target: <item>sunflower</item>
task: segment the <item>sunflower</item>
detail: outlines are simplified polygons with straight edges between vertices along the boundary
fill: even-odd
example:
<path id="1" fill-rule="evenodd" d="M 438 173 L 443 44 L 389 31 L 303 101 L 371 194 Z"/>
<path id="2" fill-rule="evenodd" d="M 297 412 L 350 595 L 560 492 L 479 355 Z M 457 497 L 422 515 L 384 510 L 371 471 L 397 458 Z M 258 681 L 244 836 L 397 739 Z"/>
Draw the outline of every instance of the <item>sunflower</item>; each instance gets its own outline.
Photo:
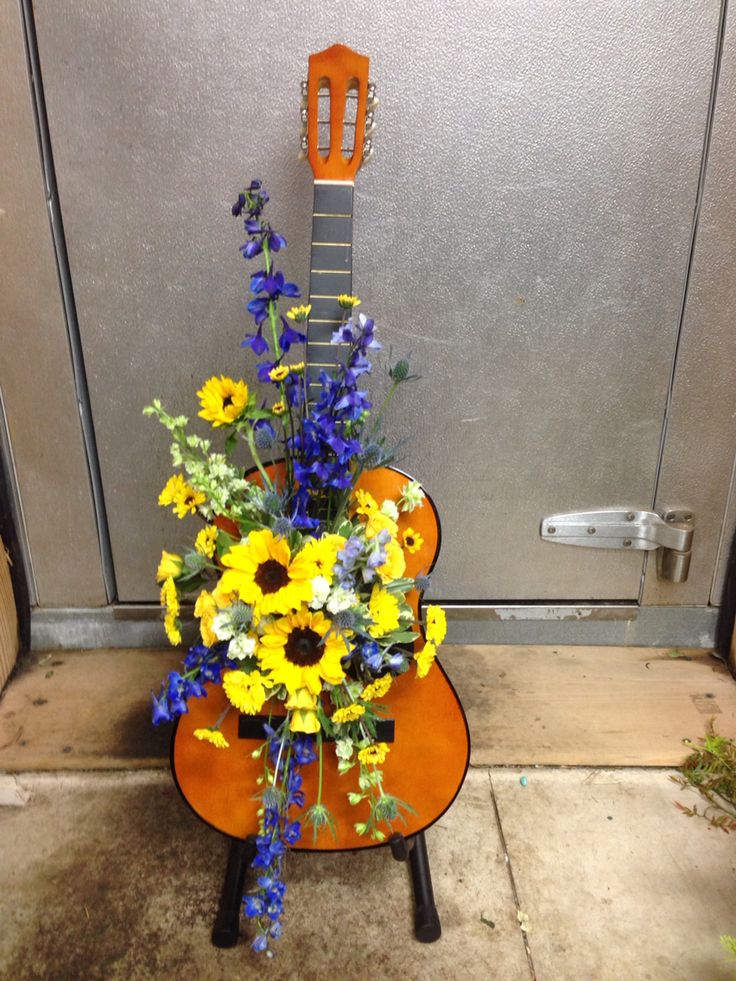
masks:
<path id="1" fill-rule="evenodd" d="M 351 309 L 361 304 L 360 300 L 356 295 L 343 294 L 338 295 L 338 303 L 342 309 Z"/>
<path id="2" fill-rule="evenodd" d="M 380 637 L 390 633 L 399 627 L 399 602 L 396 596 L 376 584 L 373 588 L 369 602 L 369 614 L 374 624 L 368 628 L 372 637 Z"/>
<path id="3" fill-rule="evenodd" d="M 290 319 L 294 320 L 297 322 L 303 322 L 307 320 L 311 311 L 311 304 L 306 305 L 301 305 L 290 308 L 286 315 Z"/>
<path id="4" fill-rule="evenodd" d="M 315 569 L 315 574 L 324 577 L 330 584 L 333 580 L 334 568 L 337 558 L 337 553 L 346 545 L 346 539 L 342 536 L 335 534 L 328 534 L 319 539 L 309 539 L 305 542 L 300 555 L 313 564 Z"/>
<path id="5" fill-rule="evenodd" d="M 278 416 L 282 416 L 286 411 L 286 407 L 285 403 L 281 399 L 271 406 L 271 410 L 274 415 Z"/>
<path id="6" fill-rule="evenodd" d="M 208 421 L 216 428 L 232 424 L 240 416 L 248 401 L 249 394 L 247 384 L 241 380 L 236 382 L 231 378 L 221 375 L 212 377 L 205 382 L 201 390 L 197 391 L 202 409 L 198 415 Z"/>
<path id="7" fill-rule="evenodd" d="M 420 534 L 408 526 L 402 533 L 402 543 L 407 552 L 414 554 L 423 546 L 424 540 Z"/>
<path id="8" fill-rule="evenodd" d="M 164 506 L 174 504 L 174 513 L 182 520 L 189 513 L 194 513 L 199 505 L 205 502 L 206 498 L 205 494 L 194 490 L 184 479 L 181 474 L 176 474 L 170 478 L 160 494 L 158 500 L 159 505 Z"/>
<path id="9" fill-rule="evenodd" d="M 258 616 L 275 613 L 284 614 L 300 607 L 303 602 L 309 602 L 312 597 L 311 578 L 317 574 L 313 562 L 302 552 L 292 557 L 288 543 L 285 539 L 276 537 L 269 528 L 251 532 L 246 542 L 234 545 L 220 560 L 226 569 L 218 584 L 218 589 L 222 594 L 233 592 L 244 602 L 253 606 Z"/>
<path id="10" fill-rule="evenodd" d="M 285 365 L 279 365 L 270 370 L 268 376 L 271 381 L 276 382 L 282 382 L 289 374 L 289 367 Z"/>
<path id="11" fill-rule="evenodd" d="M 304 687 L 315 696 L 320 693 L 323 681 L 333 684 L 339 684 L 345 676 L 340 661 L 348 652 L 347 644 L 340 634 L 330 632 L 331 622 L 321 612 L 313 612 L 303 606 L 299 611 L 294 612 L 271 623 L 264 630 L 257 655 L 262 669 L 269 671 L 275 684 L 284 684 L 291 695 Z"/>

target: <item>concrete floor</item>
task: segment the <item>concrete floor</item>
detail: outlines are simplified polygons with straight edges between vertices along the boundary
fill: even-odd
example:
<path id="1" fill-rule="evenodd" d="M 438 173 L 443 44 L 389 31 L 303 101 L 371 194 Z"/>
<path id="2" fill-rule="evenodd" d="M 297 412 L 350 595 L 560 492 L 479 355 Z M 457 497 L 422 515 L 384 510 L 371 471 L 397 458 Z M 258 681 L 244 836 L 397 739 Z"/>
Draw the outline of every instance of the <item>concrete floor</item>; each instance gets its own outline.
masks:
<path id="1" fill-rule="evenodd" d="M 736 860 L 733 838 L 679 814 L 671 802 L 681 794 L 663 770 L 531 768 L 522 787 L 519 769 L 473 767 L 455 805 L 427 835 L 444 936 L 435 945 L 420 945 L 412 938 L 409 883 L 406 870 L 384 850 L 357 855 L 290 855 L 287 929 L 276 958 L 268 962 L 252 953 L 246 943 L 225 952 L 210 946 L 209 933 L 226 854 L 226 841 L 203 825 L 184 807 L 165 772 L 40 774 L 2 778 L 27 804 L 0 808 L 0 977 L 11 979 L 168 979 L 180 975 L 200 979 L 272 978 L 309 981 L 336 977 L 350 979 L 599 979 L 678 979 L 718 981 L 733 977 L 718 943 L 719 933 L 736 932 Z"/>
<path id="2" fill-rule="evenodd" d="M 685 756 L 682 737 L 698 738 L 713 713 L 721 733 L 736 733 L 736 687 L 722 664 L 706 654 L 611 648 L 448 648 L 442 659 L 467 708 L 473 742 L 473 764 L 457 802 L 427 834 L 443 937 L 434 945 L 420 945 L 413 939 L 409 873 L 384 850 L 357 854 L 289 856 L 286 931 L 271 962 L 250 952 L 245 924 L 239 947 L 224 951 L 211 947 L 209 936 L 225 865 L 228 843 L 191 814 L 173 786 L 167 763 L 168 731 L 151 729 L 146 693 L 178 658 L 174 652 L 67 652 L 29 657 L 0 697 L 0 979 L 29 979 L 245 979 L 265 977 L 292 981 L 426 979 L 577 981 L 727 981 L 734 973 L 718 943 L 721 933 L 736 933 L 736 839 L 677 812 L 673 800 L 699 801 L 670 782 L 671 766 Z"/>

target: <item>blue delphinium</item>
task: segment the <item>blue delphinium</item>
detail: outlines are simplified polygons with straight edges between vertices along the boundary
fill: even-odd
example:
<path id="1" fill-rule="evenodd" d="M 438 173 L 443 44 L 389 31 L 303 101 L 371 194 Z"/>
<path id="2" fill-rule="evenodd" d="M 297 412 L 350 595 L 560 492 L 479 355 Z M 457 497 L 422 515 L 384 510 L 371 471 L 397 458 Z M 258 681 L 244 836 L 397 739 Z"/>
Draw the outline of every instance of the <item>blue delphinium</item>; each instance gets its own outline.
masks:
<path id="1" fill-rule="evenodd" d="M 189 711 L 187 702 L 190 697 L 207 697 L 204 682 L 219 682 L 223 669 L 235 667 L 235 663 L 227 657 L 228 643 L 220 643 L 210 648 L 200 644 L 190 648 L 184 662 L 184 674 L 170 672 L 167 681 L 163 682 L 158 697 L 152 692 L 153 707 L 152 712 L 152 721 L 155 726 L 171 721 Z"/>
<path id="2" fill-rule="evenodd" d="M 266 776 L 270 784 L 262 796 L 263 815 L 261 832 L 256 838 L 256 853 L 251 866 L 258 871 L 257 890 L 244 896 L 243 903 L 244 914 L 255 921 L 257 933 L 251 945 L 256 952 L 269 950 L 269 942 L 280 938 L 282 931 L 281 918 L 283 913 L 286 888 L 283 878 L 284 857 L 288 846 L 296 844 L 301 838 L 301 822 L 288 818 L 291 807 L 304 807 L 304 798 L 300 768 L 316 760 L 313 738 L 306 735 L 293 735 L 287 730 L 285 721 L 276 732 L 269 725 L 265 725 L 268 741 L 268 757 L 273 770 L 266 766 Z"/>

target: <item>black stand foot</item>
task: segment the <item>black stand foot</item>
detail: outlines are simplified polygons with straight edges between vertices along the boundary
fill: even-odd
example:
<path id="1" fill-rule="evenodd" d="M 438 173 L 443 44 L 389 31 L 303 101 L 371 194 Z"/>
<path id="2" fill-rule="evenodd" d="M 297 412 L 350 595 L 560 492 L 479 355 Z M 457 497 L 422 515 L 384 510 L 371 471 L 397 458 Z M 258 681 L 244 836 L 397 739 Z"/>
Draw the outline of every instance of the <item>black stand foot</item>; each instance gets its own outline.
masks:
<path id="1" fill-rule="evenodd" d="M 441 937 L 441 926 L 434 899 L 429 861 L 424 833 L 420 832 L 409 843 L 402 835 L 397 833 L 391 836 L 389 843 L 394 858 L 399 861 L 409 861 L 413 887 L 415 910 L 415 936 L 421 943 L 433 943 Z"/>
<path id="2" fill-rule="evenodd" d="M 255 835 L 244 839 L 233 839 L 231 845 L 217 914 L 211 936 L 212 944 L 221 948 L 233 947 L 238 943 L 240 918 L 240 912 L 243 896 L 246 869 L 256 855 Z"/>

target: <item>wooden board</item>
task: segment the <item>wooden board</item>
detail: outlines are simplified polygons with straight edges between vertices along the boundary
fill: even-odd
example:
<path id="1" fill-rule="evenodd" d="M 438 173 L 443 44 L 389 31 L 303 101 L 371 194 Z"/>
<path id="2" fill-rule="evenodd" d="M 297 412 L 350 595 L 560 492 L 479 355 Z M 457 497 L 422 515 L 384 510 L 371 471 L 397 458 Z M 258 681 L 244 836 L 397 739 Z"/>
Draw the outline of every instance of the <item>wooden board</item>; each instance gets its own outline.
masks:
<path id="1" fill-rule="evenodd" d="M 18 623 L 10 572 L 10 559 L 1 538 L 0 541 L 0 690 L 3 688 L 15 664 L 19 648 Z"/>
<path id="2" fill-rule="evenodd" d="M 687 753 L 681 739 L 700 737 L 712 715 L 720 732 L 736 737 L 736 685 L 722 662 L 704 651 L 683 651 L 684 657 L 668 657 L 665 649 L 599 647 L 443 646 L 442 661 L 464 704 L 470 723 L 473 765 L 668 766 L 680 764 Z M 30 654 L 0 699 L 0 770 L 109 769 L 168 766 L 169 727 L 150 727 L 150 692 L 181 661 L 178 651 L 116 650 Z"/>

